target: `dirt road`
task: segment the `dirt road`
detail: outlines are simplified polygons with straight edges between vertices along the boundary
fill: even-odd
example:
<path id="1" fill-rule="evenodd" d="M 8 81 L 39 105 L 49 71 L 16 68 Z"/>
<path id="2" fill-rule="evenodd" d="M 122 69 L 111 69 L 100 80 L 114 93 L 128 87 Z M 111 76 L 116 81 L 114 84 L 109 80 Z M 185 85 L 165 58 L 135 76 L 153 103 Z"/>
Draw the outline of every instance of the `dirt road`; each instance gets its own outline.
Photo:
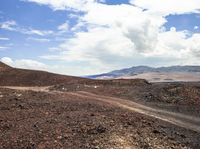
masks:
<path id="1" fill-rule="evenodd" d="M 57 94 L 55 93 L 77 96 L 80 98 L 86 98 L 88 99 L 101 101 L 113 105 L 129 110 L 155 118 L 165 121 L 178 126 L 198 132 L 200 132 L 200 118 L 188 115 L 186 115 L 179 113 L 172 112 L 156 108 L 156 109 L 131 101 L 118 98 L 111 97 L 98 95 L 92 93 L 81 91 L 77 91 L 79 92 L 51 92 Z M 50 87 L 6 87 L 6 86 L 2 88 L 7 88 L 11 89 L 27 91 L 29 90 L 37 92 L 50 92 L 48 89 Z"/>
<path id="2" fill-rule="evenodd" d="M 28 91 L 43 92 L 49 92 L 48 87 L 49 89 L 49 86 L 43 87 L 25 87 L 11 86 L 0 86 L 1 88 L 14 89 L 15 90 Z"/>
<path id="3" fill-rule="evenodd" d="M 122 99 L 118 98 L 109 97 L 105 96 L 102 96 L 86 92 L 75 92 L 70 94 L 81 97 L 86 97 L 89 99 L 97 100 L 109 103 L 110 104 L 116 105 L 120 107 L 143 114 L 147 116 L 153 117 L 159 119 L 173 124 L 178 126 L 198 132 L 200 132 L 200 118 L 195 117 L 187 115 L 184 115 L 180 113 L 176 113 L 163 110 L 159 109 L 152 108 L 135 102 Z"/>

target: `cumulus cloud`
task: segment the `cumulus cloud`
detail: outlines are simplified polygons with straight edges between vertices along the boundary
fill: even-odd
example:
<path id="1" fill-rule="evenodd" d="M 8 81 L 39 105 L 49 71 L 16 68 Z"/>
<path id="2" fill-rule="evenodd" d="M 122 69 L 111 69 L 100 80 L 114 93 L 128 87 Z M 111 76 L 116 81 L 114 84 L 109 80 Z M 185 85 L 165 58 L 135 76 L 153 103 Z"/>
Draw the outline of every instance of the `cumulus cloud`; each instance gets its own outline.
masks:
<path id="1" fill-rule="evenodd" d="M 82 10 L 82 11 L 84 10 L 86 5 L 92 3 L 96 1 L 94 0 L 25 0 L 23 1 L 33 2 L 43 5 L 47 5 L 51 7 L 52 9 L 57 10 L 64 10 L 68 9 L 75 10 Z"/>
<path id="2" fill-rule="evenodd" d="M 193 34 L 186 30 L 178 31 L 173 26 L 169 31 L 165 29 L 164 25 L 167 21 L 165 16 L 172 14 L 199 13 L 200 4 L 200 0 L 184 0 L 180 2 L 171 0 L 164 0 L 158 4 L 157 0 L 131 0 L 130 4 L 108 5 L 105 3 L 98 3 L 101 1 L 89 0 L 76 0 L 72 1 L 58 0 L 27 0 L 36 3 L 50 6 L 53 10 L 65 10 L 72 9 L 77 11 L 85 12 L 77 18 L 79 22 L 71 29 L 74 31 L 74 36 L 65 40 L 62 44 L 55 48 L 60 49 L 51 54 L 43 55 L 42 58 L 50 60 L 60 60 L 70 62 L 74 62 L 85 63 L 90 69 L 97 68 L 104 71 L 121 67 L 139 64 L 152 65 L 192 64 L 200 64 L 199 54 L 200 45 L 197 43 L 200 43 L 199 33 Z"/>
<path id="3" fill-rule="evenodd" d="M 163 0 L 159 4 L 157 0 L 130 0 L 130 4 L 131 3 L 135 5 L 144 9 L 146 9 L 151 12 L 155 13 L 159 13 L 166 16 L 167 15 L 172 14 L 176 14 L 193 13 L 198 13 L 200 12 L 199 7 L 200 9 L 200 1 L 198 0 L 183 0 L 179 1 L 169 0 Z"/>
<path id="4" fill-rule="evenodd" d="M 106 57 L 118 56 L 119 57 L 130 57 L 135 55 L 136 51 L 144 51 L 154 46 L 153 40 L 157 37 L 157 32 L 156 32 L 161 24 L 165 23 L 165 19 L 161 17 L 155 16 L 154 20 L 157 20 L 153 22 L 152 21 L 147 14 L 143 14 L 142 9 L 128 5 L 122 5 L 110 6 L 102 4 L 95 4 L 87 8 L 89 9 L 88 13 L 81 18 L 80 19 L 83 26 L 85 25 L 84 22 L 87 22 L 86 26 L 88 30 L 87 32 L 80 31 L 76 33 L 74 38 L 69 39 L 64 43 L 59 46 L 64 51 L 58 56 L 44 56 L 47 58 L 56 58 L 78 60 L 89 60 L 91 59 L 94 63 L 94 60 L 101 61 Z"/>

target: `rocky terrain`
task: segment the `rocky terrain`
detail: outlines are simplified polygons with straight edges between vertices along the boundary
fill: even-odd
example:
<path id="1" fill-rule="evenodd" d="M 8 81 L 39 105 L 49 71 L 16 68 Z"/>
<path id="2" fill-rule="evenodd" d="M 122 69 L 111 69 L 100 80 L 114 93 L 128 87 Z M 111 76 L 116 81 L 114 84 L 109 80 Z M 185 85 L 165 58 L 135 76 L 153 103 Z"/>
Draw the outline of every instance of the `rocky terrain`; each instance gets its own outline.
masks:
<path id="1" fill-rule="evenodd" d="M 106 80 L 96 80 L 84 79 L 75 77 L 58 75 L 45 72 L 17 69 L 13 68 L 0 63 L 0 148 L 5 149 L 19 148 L 38 149 L 66 148 L 75 149 L 136 149 L 154 149 L 158 148 L 167 149 L 181 149 L 183 148 L 200 149 L 200 112 L 199 108 L 200 102 L 200 83 L 196 82 L 192 83 L 150 83 L 145 80 L 139 79 L 134 80 L 130 79 Z"/>

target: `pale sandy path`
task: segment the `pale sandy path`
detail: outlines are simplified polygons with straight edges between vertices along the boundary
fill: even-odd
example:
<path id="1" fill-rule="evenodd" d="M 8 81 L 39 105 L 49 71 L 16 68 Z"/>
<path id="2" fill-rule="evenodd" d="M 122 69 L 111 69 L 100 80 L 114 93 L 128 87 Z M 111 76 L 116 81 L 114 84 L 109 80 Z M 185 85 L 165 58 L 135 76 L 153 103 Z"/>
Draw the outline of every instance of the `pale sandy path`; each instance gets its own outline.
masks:
<path id="1" fill-rule="evenodd" d="M 39 87 L 25 87 L 11 86 L 0 86 L 1 88 L 14 89 L 15 90 L 28 91 L 43 92 L 49 92 L 49 87 L 51 86 Z"/>
<path id="2" fill-rule="evenodd" d="M 66 96 L 70 94 L 71 95 L 77 96 L 81 98 L 86 98 L 88 99 L 101 101 L 112 105 L 116 106 L 132 111 L 148 116 L 162 120 L 178 126 L 198 132 L 200 132 L 200 118 L 188 115 L 186 115 L 179 113 L 171 112 L 169 111 L 156 108 L 149 107 L 145 105 L 140 104 L 135 102 L 123 99 L 105 96 L 95 94 L 87 92 L 82 91 L 74 92 L 61 92 L 57 91 L 51 92 L 49 90 L 49 86 L 43 87 L 17 87 L 5 86 L 0 88 L 5 88 L 18 90 L 27 91 L 29 90 L 37 92 L 45 92 L 59 94 L 66 94 Z"/>

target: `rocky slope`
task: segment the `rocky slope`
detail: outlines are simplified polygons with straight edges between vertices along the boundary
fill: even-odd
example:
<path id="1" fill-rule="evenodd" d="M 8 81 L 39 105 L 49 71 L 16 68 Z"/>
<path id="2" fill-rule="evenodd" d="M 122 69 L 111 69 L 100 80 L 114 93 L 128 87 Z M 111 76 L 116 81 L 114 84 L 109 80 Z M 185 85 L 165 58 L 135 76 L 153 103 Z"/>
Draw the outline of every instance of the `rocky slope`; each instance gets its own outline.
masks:
<path id="1" fill-rule="evenodd" d="M 9 85 L 16 86 L 45 86 L 52 85 L 60 83 L 74 83 L 78 81 L 85 80 L 85 79 L 80 78 L 76 77 L 60 75 L 42 71 L 28 70 L 23 69 L 19 69 L 13 68 L 1 62 L 0 63 L 0 86 L 11 86 Z"/>

